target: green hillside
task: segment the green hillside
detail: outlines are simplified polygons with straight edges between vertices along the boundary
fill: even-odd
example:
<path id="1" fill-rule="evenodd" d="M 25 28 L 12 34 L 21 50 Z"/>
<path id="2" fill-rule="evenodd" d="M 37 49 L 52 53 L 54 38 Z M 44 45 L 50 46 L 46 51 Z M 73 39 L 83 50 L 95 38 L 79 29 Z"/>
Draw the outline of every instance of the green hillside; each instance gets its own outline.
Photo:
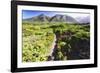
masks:
<path id="1" fill-rule="evenodd" d="M 60 23 L 55 22 L 57 23 L 51 23 L 45 22 L 47 23 L 43 22 L 43 23 L 36 22 L 34 23 L 24 23 L 22 24 L 23 40 L 23 45 L 22 58 L 23 62 L 34 62 L 45 61 L 49 61 L 54 60 L 52 61 L 65 60 L 72 60 L 85 59 L 89 59 L 90 57 L 90 25 L 85 25 L 62 23 L 58 22 Z M 55 41 L 55 35 L 56 37 L 56 45 L 53 45 L 54 39 Z M 52 54 L 49 53 L 53 50 Z M 54 46 L 54 48 L 51 47 Z"/>

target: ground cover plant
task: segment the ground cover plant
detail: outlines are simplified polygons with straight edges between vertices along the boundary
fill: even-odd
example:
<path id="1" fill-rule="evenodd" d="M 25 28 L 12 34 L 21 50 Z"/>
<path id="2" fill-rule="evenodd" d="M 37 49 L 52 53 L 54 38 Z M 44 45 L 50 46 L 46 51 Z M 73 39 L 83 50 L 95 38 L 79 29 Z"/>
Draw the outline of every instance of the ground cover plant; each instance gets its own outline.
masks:
<path id="1" fill-rule="evenodd" d="M 77 23 L 73 23 L 57 22 L 36 22 L 32 23 L 24 22 L 22 24 L 22 32 L 23 42 L 22 40 L 23 45 L 22 58 L 23 62 L 32 62 L 49 61 L 57 61 L 72 60 L 89 59 L 90 57 L 90 27 L 89 23 L 82 24 L 81 22 L 81 24 Z"/>

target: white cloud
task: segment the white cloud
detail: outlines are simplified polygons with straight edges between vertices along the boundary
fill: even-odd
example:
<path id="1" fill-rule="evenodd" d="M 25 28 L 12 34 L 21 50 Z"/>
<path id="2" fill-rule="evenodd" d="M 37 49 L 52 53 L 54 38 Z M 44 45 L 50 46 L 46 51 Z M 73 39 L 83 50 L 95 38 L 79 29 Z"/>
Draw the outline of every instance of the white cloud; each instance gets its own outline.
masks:
<path id="1" fill-rule="evenodd" d="M 81 17 L 86 17 L 90 15 L 89 13 L 58 13 L 56 14 L 68 15 L 74 18 Z"/>

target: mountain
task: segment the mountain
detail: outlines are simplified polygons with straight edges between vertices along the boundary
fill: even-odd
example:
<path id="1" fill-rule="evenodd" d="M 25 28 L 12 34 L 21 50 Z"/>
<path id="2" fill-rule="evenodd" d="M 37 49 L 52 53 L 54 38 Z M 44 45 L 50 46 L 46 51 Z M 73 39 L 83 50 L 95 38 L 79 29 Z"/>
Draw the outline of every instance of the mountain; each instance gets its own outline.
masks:
<path id="1" fill-rule="evenodd" d="M 72 17 L 67 15 L 63 15 L 57 14 L 54 16 L 50 17 L 43 14 L 40 14 L 40 15 L 32 17 L 33 18 L 23 19 L 23 22 L 61 22 L 74 23 L 78 23 L 77 20 Z"/>
<path id="2" fill-rule="evenodd" d="M 27 22 L 48 22 L 50 18 L 49 17 L 44 15 L 45 14 L 40 14 L 40 15 L 32 17 L 32 18 L 25 19 L 22 21 Z"/>
<path id="3" fill-rule="evenodd" d="M 90 23 L 90 16 L 85 16 L 87 17 L 79 17 L 75 19 L 80 23 L 86 23 L 84 24 L 89 23 Z"/>
<path id="4" fill-rule="evenodd" d="M 47 16 L 43 14 L 40 14 L 39 17 L 38 15 L 34 21 L 39 21 L 42 22 L 40 21 L 45 22 L 49 21 L 50 18 Z"/>
<path id="5" fill-rule="evenodd" d="M 62 22 L 73 23 L 77 23 L 77 22 L 73 17 L 66 15 L 61 15 L 57 14 L 51 18 L 51 22 Z"/>

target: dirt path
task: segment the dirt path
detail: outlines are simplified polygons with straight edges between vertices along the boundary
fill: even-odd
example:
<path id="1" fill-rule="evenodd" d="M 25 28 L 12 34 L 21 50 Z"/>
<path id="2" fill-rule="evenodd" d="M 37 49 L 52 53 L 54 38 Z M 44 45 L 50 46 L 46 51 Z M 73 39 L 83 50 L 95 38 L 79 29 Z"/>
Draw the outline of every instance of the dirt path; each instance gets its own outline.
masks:
<path id="1" fill-rule="evenodd" d="M 54 40 L 52 44 L 51 49 L 49 56 L 52 56 L 52 54 L 56 44 L 56 39 L 57 41 L 56 36 L 54 33 Z"/>

